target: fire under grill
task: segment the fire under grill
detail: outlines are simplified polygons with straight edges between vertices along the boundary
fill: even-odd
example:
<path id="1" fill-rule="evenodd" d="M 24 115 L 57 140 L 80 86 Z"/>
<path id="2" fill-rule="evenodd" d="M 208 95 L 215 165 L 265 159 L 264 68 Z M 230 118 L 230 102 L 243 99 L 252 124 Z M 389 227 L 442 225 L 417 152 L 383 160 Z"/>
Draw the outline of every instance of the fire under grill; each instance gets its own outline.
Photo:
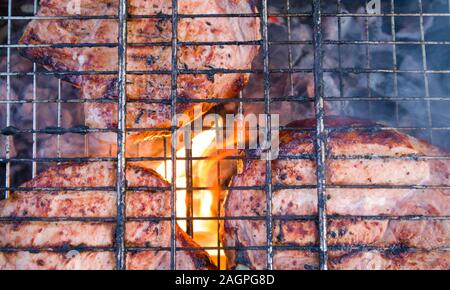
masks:
<path id="1" fill-rule="evenodd" d="M 450 190 L 447 186 L 430 186 L 418 184 L 392 186 L 380 185 L 361 186 L 328 184 L 326 178 L 326 161 L 331 160 L 367 160 L 384 159 L 419 160 L 450 160 L 449 156 L 412 156 L 390 157 L 370 154 L 362 156 L 332 156 L 327 147 L 329 133 L 339 131 L 396 130 L 419 138 L 448 151 L 450 146 L 450 38 L 448 31 L 450 24 L 450 2 L 446 0 L 382 0 L 378 1 L 314 0 L 257 0 L 258 14 L 186 15 L 177 13 L 178 1 L 172 0 L 172 14 L 128 16 L 126 0 L 119 0 L 118 16 L 54 16 L 55 22 L 59 19 L 118 19 L 118 43 L 99 43 L 28 45 L 17 43 L 28 21 L 41 18 L 35 15 L 39 6 L 38 0 L 1 0 L 0 23 L 0 95 L 0 159 L 1 191 L 7 200 L 13 191 L 115 191 L 117 195 L 117 216 L 109 218 L 0 218 L 0 222 L 77 221 L 116 224 L 114 247 L 15 248 L 2 246 L 0 252 L 6 253 L 22 251 L 37 252 L 115 252 L 116 269 L 126 269 L 126 253 L 148 251 L 170 251 L 170 269 L 176 269 L 176 251 L 199 251 L 176 244 L 176 228 L 177 222 L 213 257 L 217 266 L 224 270 L 227 266 L 224 250 L 243 250 L 243 247 L 226 247 L 221 244 L 219 236 L 220 223 L 226 219 L 261 220 L 266 223 L 266 245 L 244 247 L 251 251 L 265 251 L 268 269 L 274 269 L 274 253 L 278 251 L 308 251 L 318 254 L 320 269 L 327 270 L 330 251 L 355 251 L 376 250 L 395 253 L 426 251 L 399 244 L 385 248 L 368 245 L 328 245 L 328 225 L 331 220 L 364 220 L 449 221 L 450 216 L 343 216 L 327 215 L 327 190 L 335 188 L 363 188 L 435 189 Z M 180 149 L 174 138 L 166 137 L 131 146 L 126 143 L 126 133 L 137 131 L 164 130 L 172 137 L 178 128 L 175 120 L 170 128 L 128 129 L 126 122 L 127 90 L 127 74 L 148 74 L 171 76 L 171 99 L 160 101 L 171 105 L 172 116 L 176 115 L 176 104 L 195 103 L 200 101 L 179 98 L 177 91 L 177 77 L 188 74 L 227 74 L 232 73 L 251 73 L 250 84 L 235 98 L 201 100 L 218 105 L 211 111 L 223 116 L 228 113 L 280 114 L 281 131 L 313 131 L 315 138 L 315 155 L 282 155 L 284 160 L 307 159 L 317 163 L 317 185 L 289 186 L 272 183 L 272 161 L 266 161 L 266 185 L 245 188 L 249 190 L 264 190 L 266 194 L 265 216 L 239 216 L 231 218 L 222 216 L 220 211 L 226 191 L 233 189 L 229 183 L 239 163 L 252 158 L 235 151 L 225 154 L 206 147 L 199 151 L 195 144 L 202 144 L 201 140 L 192 135 L 192 149 Z M 171 47 L 172 70 L 127 72 L 127 49 L 135 44 L 127 43 L 127 21 L 132 18 L 169 20 L 173 25 L 171 42 L 138 44 Z M 117 48 L 119 64 L 116 71 L 48 71 L 18 55 L 19 48 L 40 47 L 89 47 L 104 46 Z M 81 187 L 22 188 L 21 184 L 33 178 L 51 165 L 67 162 L 94 162 L 117 161 L 116 186 L 106 188 Z M 259 18 L 261 25 L 261 39 L 256 41 L 180 42 L 176 30 L 179 19 L 231 17 Z M 182 46 L 209 46 L 248 45 L 261 47 L 252 69 L 242 70 L 214 68 L 206 70 L 182 69 L 177 65 L 178 49 Z M 169 217 L 144 219 L 126 217 L 125 192 L 134 190 L 171 191 L 171 213 Z M 128 247 L 125 242 L 126 221 L 171 221 L 171 241 L 169 247 Z M 272 200 L 274 191 L 282 189 L 308 189 L 317 189 L 318 215 L 273 215 Z M 79 98 L 79 91 L 58 78 L 64 75 L 118 75 L 119 100 L 102 99 L 88 100 Z M 318 244 L 305 246 L 274 244 L 273 226 L 275 221 L 315 221 L 318 229 Z M 84 124 L 83 105 L 87 102 L 109 103 L 118 102 L 118 129 L 90 128 Z M 133 188 L 127 185 L 125 170 L 127 163 L 140 163 L 154 169 L 172 183 L 170 187 Z M 366 119 L 383 124 L 387 127 L 328 127 L 324 119 L 335 115 Z M 315 117 L 315 128 L 294 128 L 287 125 L 294 120 Z M 98 135 L 117 134 L 117 143 L 109 144 L 98 140 Z M 209 212 L 207 217 L 200 209 L 208 199 Z M 271 137 L 271 129 L 268 125 L 266 135 Z M 437 250 L 448 251 L 447 245 Z M 378 12 L 373 4 L 381 4 Z"/>

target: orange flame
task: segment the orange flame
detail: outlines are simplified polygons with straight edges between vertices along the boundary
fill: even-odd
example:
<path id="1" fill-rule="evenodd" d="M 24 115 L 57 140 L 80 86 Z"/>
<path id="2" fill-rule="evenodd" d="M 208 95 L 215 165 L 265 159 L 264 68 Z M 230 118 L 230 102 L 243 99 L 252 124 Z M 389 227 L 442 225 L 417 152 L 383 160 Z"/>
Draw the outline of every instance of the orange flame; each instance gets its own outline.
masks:
<path id="1" fill-rule="evenodd" d="M 203 156 L 215 139 L 216 135 L 215 130 L 209 130 L 201 133 L 192 139 L 192 157 L 198 157 Z M 210 191 L 201 192 L 203 196 L 200 208 L 194 217 L 210 217 L 212 213 L 213 193 Z M 186 160 L 176 160 L 177 165 L 176 180 L 177 187 L 187 187 L 186 170 L 185 172 L 186 164 Z M 186 190 L 179 190 L 177 193 L 177 200 L 176 209 L 178 217 L 186 217 Z M 167 162 L 167 169 L 166 167 L 166 163 L 163 162 L 157 167 L 156 171 L 164 177 L 165 172 L 171 172 L 172 168 L 171 162 Z M 205 221 L 194 221 L 194 231 L 207 231 L 211 228 L 206 225 Z M 185 148 L 178 150 L 176 154 L 177 158 L 185 158 Z M 186 221 L 179 221 L 179 226 L 184 230 L 186 230 Z M 192 164 L 194 168 L 202 161 L 194 160 Z M 204 174 L 208 175 L 206 171 Z"/>
<path id="2" fill-rule="evenodd" d="M 218 190 L 203 190 L 201 191 L 195 191 L 193 197 L 194 209 L 193 216 L 199 218 L 213 218 L 218 216 L 218 202 L 219 195 Z M 210 219 L 193 220 L 194 239 L 201 247 L 218 247 L 218 220 Z M 218 188 L 217 179 L 211 172 L 217 162 L 220 158 L 218 157 L 213 159 L 199 160 L 192 160 L 194 186 L 209 187 Z M 192 157 L 206 157 L 215 148 L 216 130 L 212 129 L 203 132 L 199 134 L 192 139 Z M 186 160 L 181 160 L 177 159 L 176 182 L 177 187 L 186 188 L 187 184 L 186 167 Z M 186 200 L 187 190 L 177 190 L 177 196 L 176 207 L 177 217 L 185 218 L 187 209 Z M 156 171 L 163 176 L 167 172 L 171 172 L 172 168 L 171 162 L 163 162 L 157 166 Z M 185 148 L 181 148 L 176 154 L 177 158 L 185 158 L 186 154 Z M 207 250 L 213 259 L 217 262 L 218 250 Z M 187 222 L 183 220 L 177 223 L 185 232 L 187 228 Z M 221 252 L 221 259 L 225 260 L 223 252 Z"/>
<path id="3" fill-rule="evenodd" d="M 223 149 L 219 150 L 216 146 L 217 130 L 213 128 L 202 132 L 196 135 L 192 140 L 192 157 L 196 158 L 201 157 L 207 157 L 209 158 L 198 160 L 192 160 L 192 182 L 194 187 L 205 187 L 209 190 L 199 190 L 193 192 L 193 218 L 203 218 L 193 221 L 194 240 L 202 247 L 211 248 L 216 248 L 220 246 L 218 239 L 219 223 L 217 219 L 220 210 L 219 205 L 219 201 L 221 196 L 220 183 L 221 175 L 227 176 L 233 169 L 233 165 L 229 163 L 234 161 L 224 161 L 223 157 L 236 154 L 238 150 Z M 187 188 L 186 160 L 176 159 L 176 182 L 177 188 Z M 181 218 L 185 218 L 187 209 L 186 198 L 187 194 L 186 190 L 177 190 L 177 196 L 176 207 L 177 217 Z M 158 163 L 155 171 L 167 178 L 171 181 L 171 174 L 165 174 L 172 171 L 172 165 L 170 161 Z M 223 269 L 226 267 L 224 250 L 213 249 L 207 251 L 213 259 L 217 262 L 219 256 L 221 260 L 219 267 Z M 235 145 L 237 139 L 237 135 L 231 136 L 226 135 L 229 137 L 219 141 L 224 143 L 221 148 L 232 148 L 227 145 Z M 186 158 L 186 148 L 181 148 L 176 153 L 176 158 Z M 181 220 L 177 224 L 186 232 L 187 226 L 186 220 Z M 218 128 L 222 128 L 223 120 L 218 120 Z M 219 160 L 221 165 L 227 165 L 223 169 L 218 170 Z"/>

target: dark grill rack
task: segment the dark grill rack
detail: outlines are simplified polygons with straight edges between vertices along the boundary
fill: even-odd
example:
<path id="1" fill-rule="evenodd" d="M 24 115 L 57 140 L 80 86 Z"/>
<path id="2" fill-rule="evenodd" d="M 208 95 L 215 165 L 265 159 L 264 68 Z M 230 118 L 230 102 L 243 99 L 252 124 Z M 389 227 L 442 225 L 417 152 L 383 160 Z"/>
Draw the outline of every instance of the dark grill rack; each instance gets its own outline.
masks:
<path id="1" fill-rule="evenodd" d="M 326 159 L 348 160 L 353 159 L 394 159 L 389 156 L 331 156 L 327 152 L 326 140 L 330 132 L 338 130 L 367 130 L 368 128 L 332 128 L 325 126 L 326 102 L 425 101 L 428 118 L 426 126 L 402 126 L 397 124 L 381 128 L 370 128 L 380 130 L 398 129 L 404 131 L 427 132 L 427 138 L 433 142 L 433 134 L 441 132 L 450 133 L 450 122 L 442 126 L 434 126 L 431 101 L 450 101 L 450 96 L 431 96 L 428 75 L 450 75 L 450 69 L 429 69 L 427 65 L 427 46 L 449 46 L 450 41 L 429 41 L 425 39 L 424 17 L 450 17 L 450 12 L 424 13 L 422 0 L 417 0 L 420 7 L 419 12 L 397 13 L 395 9 L 396 0 L 380 0 L 390 7 L 389 12 L 374 14 L 341 12 L 342 0 L 329 1 L 311 0 L 311 10 L 307 12 L 292 12 L 292 0 L 284 0 L 285 12 L 270 13 L 270 3 L 279 1 L 259 0 L 259 13 L 250 14 L 214 15 L 207 14 L 185 15 L 177 13 L 178 1 L 172 0 L 173 13 L 169 15 L 127 15 L 127 0 L 119 0 L 119 12 L 117 16 L 61 17 L 16 16 L 15 0 L 2 0 L 2 11 L 7 11 L 6 15 L 2 14 L 0 20 L 7 22 L 7 41 L 0 44 L 0 50 L 6 50 L 6 71 L 0 71 L 0 77 L 6 79 L 7 94 L 6 99 L 0 99 L 0 105 L 6 105 L 6 123 L 0 132 L 6 139 L 6 155 L 0 157 L 0 162 L 5 168 L 5 184 L 0 184 L 0 189 L 8 195 L 10 191 L 24 190 L 43 191 L 92 191 L 117 191 L 117 217 L 109 218 L 0 218 L 0 222 L 39 221 L 80 221 L 116 223 L 116 238 L 114 247 L 106 248 L 80 247 L 73 248 L 47 249 L 0 248 L 0 252 L 30 251 L 34 253 L 39 251 L 66 252 L 70 250 L 85 251 L 114 251 L 116 255 L 116 269 L 125 269 L 125 253 L 130 252 L 166 250 L 171 252 L 171 268 L 176 269 L 176 251 L 182 250 L 195 251 L 199 248 L 177 248 L 175 237 L 176 221 L 187 221 L 188 234 L 193 235 L 194 231 L 192 224 L 194 220 L 213 220 L 218 222 L 227 219 L 264 220 L 267 226 L 267 246 L 239 247 L 239 250 L 262 250 L 267 252 L 267 269 L 273 269 L 274 250 L 301 250 L 317 252 L 320 258 L 320 269 L 327 270 L 329 250 L 375 250 L 400 252 L 427 251 L 427 249 L 416 249 L 399 246 L 384 248 L 365 245 L 331 246 L 327 244 L 327 221 L 331 219 L 376 220 L 450 220 L 449 216 L 335 216 L 326 214 L 326 190 L 333 188 L 359 188 L 450 189 L 450 186 L 426 186 L 420 185 L 386 186 L 379 185 L 367 186 L 338 186 L 326 183 Z M 127 187 L 125 172 L 126 163 L 138 161 L 171 161 L 173 166 L 169 176 L 177 176 L 176 160 L 185 160 L 192 170 L 192 160 L 206 160 L 214 157 L 193 157 L 188 151 L 185 158 L 177 157 L 173 139 L 170 155 L 165 151 L 164 157 L 145 157 L 125 158 L 125 133 L 135 131 L 166 130 L 173 134 L 178 129 L 175 120 L 170 129 L 126 129 L 126 104 L 130 102 L 159 103 L 171 104 L 173 116 L 178 103 L 198 103 L 198 100 L 182 99 L 177 96 L 177 76 L 184 74 L 240 73 L 239 72 L 263 75 L 263 96 L 258 98 L 237 97 L 232 99 L 210 99 L 204 102 L 219 104 L 236 102 L 240 104 L 240 110 L 244 104 L 259 102 L 264 104 L 264 112 L 270 116 L 273 102 L 291 102 L 314 103 L 316 121 L 316 127 L 305 131 L 315 131 L 316 155 L 281 156 L 280 160 L 309 159 L 317 161 L 317 185 L 305 186 L 283 186 L 272 184 L 272 163 L 266 160 L 266 185 L 261 187 L 223 187 L 222 190 L 235 189 L 256 189 L 265 191 L 267 200 L 267 215 L 260 217 L 192 217 L 192 204 L 187 205 L 188 213 L 186 218 L 177 217 L 176 209 L 176 191 L 185 190 L 192 196 L 193 192 L 203 190 L 214 190 L 214 188 L 192 186 L 192 171 L 188 170 L 187 188 L 178 187 L 174 177 L 171 188 Z M 82 104 L 88 102 L 110 103 L 115 101 L 107 99 L 90 100 L 82 99 L 63 99 L 59 90 L 57 99 L 38 99 L 36 95 L 37 76 L 87 75 L 88 74 L 118 75 L 119 85 L 119 120 L 117 129 L 93 128 L 82 126 L 64 128 L 59 114 L 57 126 L 39 129 L 36 122 L 37 104 L 57 103 L 59 113 L 64 103 Z M 204 45 L 260 45 L 262 57 L 262 67 L 245 70 L 216 69 L 206 70 L 179 69 L 177 65 L 177 49 L 172 50 L 172 70 L 162 71 L 136 71 L 130 72 L 126 70 L 126 51 L 129 46 L 167 46 L 172 47 Z M 12 43 L 13 22 L 33 19 L 117 19 L 119 23 L 119 43 L 96 44 L 92 43 L 35 45 L 23 45 Z M 11 164 L 15 162 L 32 163 L 32 177 L 36 176 L 38 164 L 61 162 L 91 162 L 96 161 L 117 161 L 117 183 L 114 187 L 50 188 L 24 188 L 10 184 Z M 65 71 L 51 72 L 40 70 L 34 63 L 32 72 L 13 71 L 11 64 L 11 50 L 26 47 L 118 47 L 119 65 L 117 71 L 92 72 L 88 71 Z M 177 23 L 180 18 L 199 18 L 204 17 L 259 17 L 261 22 L 261 41 L 187 42 L 177 41 Z M 61 136 L 68 133 L 86 135 L 92 133 L 102 133 L 117 132 L 117 157 L 99 157 L 63 158 L 60 154 L 55 158 L 37 157 L 37 135 L 42 134 Z M 163 218 L 126 218 L 125 213 L 125 191 L 151 190 L 162 191 L 171 190 L 172 216 Z M 317 188 L 318 206 L 318 216 L 272 216 L 272 192 L 281 189 L 300 189 Z M 126 247 L 124 239 L 125 221 L 162 221 L 171 221 L 171 247 Z M 316 246 L 273 246 L 272 223 L 277 220 L 317 221 L 321 242 Z M 151 74 L 171 76 L 171 100 L 126 100 L 126 74 Z M 127 20 L 131 18 L 153 18 L 172 20 L 172 42 L 150 43 L 127 43 Z M 314 81 L 315 98 L 295 94 L 292 87 L 291 95 L 273 97 L 271 93 L 272 74 L 289 74 L 292 83 L 292 74 L 312 74 Z M 417 45 L 421 47 L 423 67 L 419 69 L 401 69 L 397 67 L 396 47 L 400 45 Z M 341 47 L 345 45 L 357 45 L 367 50 L 367 68 L 346 68 L 342 66 Z M 404 73 L 423 76 L 425 92 L 423 97 L 399 95 L 398 75 Z M 342 18 L 366 18 L 367 40 L 341 40 Z M 396 39 L 396 19 L 403 17 L 418 17 L 420 21 L 419 41 L 401 41 Z M 368 95 L 344 97 L 342 81 L 344 74 L 369 75 L 367 82 Z M 393 48 L 393 68 L 371 68 L 369 47 L 390 44 Z M 370 74 L 377 73 L 392 75 L 395 83 L 394 90 L 390 96 L 371 96 L 370 91 Z M 17 128 L 11 125 L 11 106 L 15 104 L 31 104 L 33 108 L 33 128 Z M 392 40 L 369 40 L 369 17 L 391 18 Z M 11 157 L 9 151 L 12 137 L 21 134 L 33 134 L 33 157 Z M 11 77 L 33 77 L 33 99 L 11 100 Z M 292 45 L 308 45 L 313 47 L 313 65 L 308 68 L 296 68 L 292 61 Z M 309 40 L 293 40 L 291 22 L 294 18 L 306 18 L 312 21 L 313 37 Z M 289 45 L 289 68 L 271 68 L 271 47 L 277 45 Z M 274 41 L 270 39 L 269 17 L 279 17 L 287 20 L 288 40 Z M 326 96 L 324 74 L 338 74 L 340 79 L 340 96 Z M 325 46 L 337 45 L 339 57 L 339 68 L 326 68 L 323 63 Z M 338 25 L 338 40 L 324 39 L 322 23 L 325 18 L 336 18 Z M 414 160 L 449 160 L 450 156 L 403 156 L 395 159 Z M 220 264 L 220 251 L 238 249 L 233 247 L 222 247 L 217 240 L 217 247 L 205 247 L 201 249 L 218 251 Z M 337 10 L 333 13 L 325 11 L 326 2 L 335 3 Z M 229 156 L 223 160 L 247 160 L 251 157 Z M 37 13 L 38 1 L 34 0 L 33 11 Z M 284 126 L 281 130 L 300 130 Z M 271 134 L 269 125 L 266 132 L 269 139 Z M 449 251 L 450 247 L 446 246 L 440 250 Z"/>

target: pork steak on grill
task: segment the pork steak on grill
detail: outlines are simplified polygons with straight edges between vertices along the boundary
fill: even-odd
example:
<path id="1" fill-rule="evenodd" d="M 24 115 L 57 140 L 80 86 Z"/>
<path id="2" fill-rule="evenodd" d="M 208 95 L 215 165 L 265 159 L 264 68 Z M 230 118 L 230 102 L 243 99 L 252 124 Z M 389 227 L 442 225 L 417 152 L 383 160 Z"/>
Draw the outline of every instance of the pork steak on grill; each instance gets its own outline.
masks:
<path id="1" fill-rule="evenodd" d="M 116 164 L 111 162 L 94 162 L 81 164 L 66 164 L 53 167 L 22 186 L 24 189 L 39 188 L 44 190 L 16 191 L 8 200 L 0 201 L 0 216 L 3 220 L 0 224 L 0 248 L 15 248 L 15 251 L 0 251 L 0 269 L 115 269 L 115 235 L 117 210 L 116 201 L 116 191 L 80 190 L 82 188 L 110 188 L 115 186 Z M 164 191 L 171 186 L 154 172 L 149 170 L 130 165 L 126 172 L 129 187 L 146 187 L 146 191 L 127 191 L 126 200 L 125 247 L 140 248 L 133 253 L 132 249 L 126 252 L 126 268 L 131 270 L 140 269 L 170 269 L 171 224 L 170 220 L 171 210 L 171 198 L 170 191 Z M 206 252 L 196 248 L 200 247 L 177 226 L 176 233 L 176 246 L 181 249 L 176 252 L 176 263 L 177 269 L 195 270 L 215 268 Z M 49 190 L 56 187 L 63 187 L 67 190 Z M 54 251 L 50 249 L 62 249 Z"/>
<path id="2" fill-rule="evenodd" d="M 70 44 L 74 45 L 93 44 L 80 47 L 30 47 L 21 49 L 22 55 L 52 71 L 76 72 L 73 74 L 60 74 L 61 78 L 68 81 L 81 88 L 83 99 L 102 99 L 102 102 L 88 102 L 85 107 L 86 123 L 93 128 L 117 128 L 117 110 L 118 88 L 117 74 L 78 74 L 82 72 L 114 72 L 118 70 L 118 47 L 97 46 L 118 43 L 118 20 L 113 18 L 118 15 L 118 0 L 82 0 L 79 12 L 65 1 L 57 0 L 41 0 L 37 16 L 110 16 L 111 19 L 37 19 L 30 22 L 20 40 L 20 44 Z M 128 129 L 138 129 L 130 133 L 129 140 L 133 142 L 152 136 L 169 133 L 164 131 L 171 128 L 171 89 L 172 47 L 171 1 L 163 0 L 130 0 L 128 4 L 128 14 L 132 16 L 128 21 L 127 76 L 126 82 L 128 103 L 126 120 Z M 252 62 L 258 51 L 258 45 L 236 45 L 236 42 L 249 41 L 256 41 L 260 39 L 260 27 L 258 17 L 229 17 L 215 17 L 179 18 L 177 28 L 178 42 L 203 42 L 195 45 L 179 45 L 177 56 L 177 68 L 181 70 L 206 70 L 217 69 L 240 70 L 250 69 Z M 223 73 L 189 74 L 179 73 L 177 80 L 178 113 L 183 113 L 194 119 L 194 103 L 181 102 L 188 99 L 201 100 L 215 98 L 232 98 L 247 84 L 249 73 Z M 253 14 L 257 10 L 252 0 L 179 0 L 177 13 L 186 15 L 201 14 Z M 203 111 L 210 109 L 212 104 L 202 103 Z M 222 45 L 208 45 L 204 42 L 221 42 Z M 156 17 L 143 19 L 142 15 Z M 154 129 L 143 132 L 144 129 Z"/>
<path id="3" fill-rule="evenodd" d="M 327 242 L 329 246 L 329 269 L 448 269 L 450 265 L 450 252 L 446 250 L 450 242 L 450 190 L 446 189 L 450 184 L 450 161 L 446 158 L 447 154 L 432 146 L 402 133 L 363 121 L 329 117 L 326 121 L 327 126 L 341 129 L 331 130 L 327 140 L 328 158 L 326 164 L 326 180 L 329 187 L 326 191 L 328 221 L 327 228 Z M 315 161 L 309 157 L 314 155 L 315 132 L 303 129 L 315 127 L 315 119 L 293 123 L 290 127 L 304 128 L 294 131 L 286 131 L 280 134 L 280 158 L 272 162 L 272 182 L 274 187 L 272 204 L 273 216 L 273 244 L 274 248 L 273 263 L 275 269 L 313 269 L 319 267 L 318 251 L 306 251 L 319 244 L 319 235 L 316 220 L 318 212 L 317 189 L 311 188 L 317 184 Z M 224 246 L 234 249 L 226 252 L 231 268 L 240 266 L 253 269 L 263 269 L 267 266 L 266 192 L 255 187 L 264 186 L 266 162 L 258 159 L 245 161 L 242 172 L 233 179 L 232 186 L 241 190 L 230 190 L 223 207 L 224 220 L 221 233 Z M 417 220 L 396 217 L 424 216 L 425 218 Z M 247 191 L 241 187 L 254 187 Z"/>

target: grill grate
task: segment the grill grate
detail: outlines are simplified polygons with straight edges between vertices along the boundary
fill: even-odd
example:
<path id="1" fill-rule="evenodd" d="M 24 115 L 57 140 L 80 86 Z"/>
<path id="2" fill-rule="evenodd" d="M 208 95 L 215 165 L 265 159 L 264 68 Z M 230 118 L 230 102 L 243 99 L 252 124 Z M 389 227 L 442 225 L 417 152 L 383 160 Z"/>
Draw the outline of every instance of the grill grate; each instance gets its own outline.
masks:
<path id="1" fill-rule="evenodd" d="M 264 220 L 267 226 L 267 244 L 263 246 L 252 246 L 245 249 L 267 251 L 267 269 L 273 269 L 274 250 L 303 250 L 317 252 L 320 258 L 320 269 L 327 270 L 329 250 L 391 250 L 420 251 L 420 249 L 385 248 L 365 245 L 341 246 L 327 246 L 327 221 L 332 220 L 450 220 L 448 216 L 335 216 L 326 214 L 326 189 L 351 188 L 450 189 L 446 186 L 403 185 L 395 186 L 339 186 L 326 183 L 326 161 L 330 159 L 350 160 L 369 159 L 393 159 L 387 156 L 330 156 L 327 150 L 328 133 L 338 130 L 367 130 L 367 128 L 333 128 L 325 126 L 325 117 L 335 112 L 328 107 L 338 107 L 343 116 L 350 107 L 358 114 L 380 121 L 382 111 L 389 107 L 394 113 L 387 127 L 378 130 L 396 129 L 419 136 L 446 149 L 450 148 L 450 119 L 446 116 L 438 118 L 436 111 L 450 108 L 450 90 L 432 91 L 436 78 L 450 79 L 450 66 L 429 65 L 433 48 L 449 51 L 450 39 L 427 39 L 427 19 L 450 18 L 450 11 L 424 11 L 428 4 L 421 0 L 417 0 L 417 11 L 401 12 L 402 1 L 382 1 L 382 14 L 368 14 L 359 10 L 345 12 L 342 8 L 350 2 L 342 0 L 330 1 L 278 1 L 260 0 L 259 13 L 224 15 L 183 15 L 178 13 L 178 0 L 172 0 L 172 15 L 127 15 L 127 0 L 119 0 L 119 12 L 117 16 L 67 16 L 45 17 L 35 16 L 39 1 L 33 0 L 32 14 L 23 13 L 17 9 L 19 0 L 3 0 L 0 21 L 5 22 L 6 38 L 0 43 L 1 57 L 6 59 L 5 70 L 0 72 L 0 78 L 6 82 L 6 97 L 0 99 L 0 105 L 5 107 L 6 118 L 0 122 L 1 136 L 5 142 L 5 150 L 0 159 L 4 172 L 1 187 L 8 197 L 11 191 L 23 190 L 46 191 L 91 191 L 117 191 L 117 218 L 0 218 L 1 222 L 28 221 L 82 221 L 116 223 L 116 239 L 114 248 L 76 247 L 77 251 L 114 251 L 116 255 L 116 269 L 125 269 L 125 252 L 166 250 L 171 252 L 171 268 L 176 269 L 176 252 L 180 250 L 194 251 L 198 248 L 177 247 L 175 234 L 177 221 L 186 221 L 188 235 L 195 236 L 194 221 L 205 220 L 221 221 L 227 219 Z M 234 99 L 210 99 L 205 102 L 221 105 L 235 102 L 239 105 L 239 111 L 243 111 L 255 103 L 260 103 L 269 119 L 275 104 L 284 102 L 314 105 L 316 122 L 314 130 L 316 138 L 316 155 L 283 156 L 279 159 L 314 159 L 317 163 L 317 186 L 289 186 L 272 184 L 272 163 L 266 160 L 266 185 L 243 188 L 224 186 L 220 190 L 238 189 L 263 190 L 266 194 L 266 215 L 261 217 L 244 217 L 224 218 L 218 213 L 217 217 L 193 217 L 193 197 L 197 191 L 218 189 L 193 183 L 193 161 L 214 159 L 214 156 L 197 157 L 188 151 L 185 157 L 177 157 L 175 140 L 164 139 L 164 157 L 126 157 L 126 132 L 168 130 L 164 129 L 126 129 L 126 107 L 130 102 L 171 104 L 172 116 L 176 115 L 176 105 L 180 103 L 195 103 L 200 101 L 177 98 L 177 77 L 184 74 L 239 73 L 243 72 L 258 76 L 263 80 L 262 96 L 249 96 L 248 89 Z M 119 120 L 117 129 L 91 128 L 84 126 L 64 127 L 62 108 L 68 104 L 81 105 L 87 102 L 109 103 L 114 101 L 107 99 L 90 100 L 64 98 L 64 84 L 58 79 L 55 99 L 40 99 L 37 93 L 40 77 L 93 74 L 104 75 L 119 75 Z M 150 219 L 127 218 L 125 214 L 125 194 L 127 190 L 167 190 L 167 188 L 133 188 L 126 185 L 125 170 L 127 162 L 172 162 L 171 172 L 166 172 L 166 176 L 177 177 L 177 160 L 186 160 L 187 185 L 184 189 L 177 185 L 176 178 L 171 178 L 171 217 Z M 15 22 L 49 18 L 54 19 L 117 19 L 119 26 L 119 43 L 96 44 L 92 43 L 69 44 L 21 45 L 13 40 Z M 116 187 L 50 188 L 22 188 L 11 182 L 14 164 L 26 164 L 30 166 L 31 177 L 36 177 L 40 165 L 68 161 L 77 162 L 112 161 L 118 162 Z M 114 47 L 118 49 L 119 62 L 118 71 L 68 71 L 48 72 L 33 63 L 31 72 L 15 70 L 12 65 L 13 50 L 25 47 Z M 259 17 L 261 22 L 261 41 L 188 42 L 179 41 L 177 35 L 177 21 L 184 18 L 231 17 Z M 261 66 L 246 70 L 226 69 L 196 70 L 178 68 L 177 58 L 179 46 L 259 45 L 261 49 Z M 272 211 L 272 196 L 274 191 L 282 189 L 300 189 L 317 188 L 318 204 L 318 216 L 273 216 Z M 125 221 L 171 221 L 171 247 L 126 247 L 124 239 Z M 64 157 L 61 138 L 67 133 L 84 136 L 86 149 L 91 133 L 117 133 L 117 155 L 112 157 L 90 157 L 88 148 L 84 157 Z M 274 246 L 272 226 L 275 220 L 318 221 L 320 242 L 317 246 Z M 126 74 L 171 75 L 171 100 L 126 100 Z M 126 50 L 132 46 L 172 46 L 172 70 L 126 71 Z M 127 44 L 127 19 L 133 18 L 168 19 L 173 23 L 171 42 Z M 40 128 L 38 123 L 39 105 L 56 103 L 57 121 L 54 127 Z M 32 105 L 32 127 L 16 127 L 12 120 L 13 106 Z M 424 122 L 403 122 L 401 104 L 424 104 Z M 12 156 L 13 138 L 28 134 L 32 135 L 31 157 Z M 32 99 L 13 98 L 13 78 L 32 78 Z M 405 58 L 400 49 L 407 45 L 419 47 L 420 66 L 409 68 L 399 66 L 399 58 Z M 56 157 L 39 157 L 39 138 L 42 134 L 56 136 L 57 150 Z M 364 19 L 364 39 L 345 39 L 344 24 L 352 20 Z M 351 46 L 364 52 L 364 66 L 344 66 L 347 57 L 343 51 Z M 315 94 L 313 99 L 294 87 L 296 75 L 311 76 Z M 373 18 L 388 23 L 389 39 L 371 39 L 370 31 Z M 270 18 L 286 20 L 287 40 L 272 40 Z M 399 35 L 399 27 L 404 19 L 417 19 L 419 24 L 416 30 L 416 39 L 411 40 Z M 372 48 L 392 47 L 391 66 L 379 68 L 379 60 L 372 58 Z M 387 95 L 374 94 L 374 78 L 380 75 L 392 78 L 392 89 Z M 299 66 L 295 61 L 294 47 L 311 48 L 313 62 L 308 66 Z M 287 46 L 288 67 L 274 67 L 272 49 L 277 46 Z M 295 20 L 311 22 L 312 38 L 299 39 L 294 38 Z M 180 217 L 175 210 L 178 190 L 187 190 L 188 201 L 186 218 Z M 274 75 L 288 75 L 288 93 L 280 95 L 272 91 Z M 423 95 L 414 95 L 405 91 L 404 75 L 423 84 Z M 349 75 L 360 81 L 365 78 L 365 93 L 347 94 Z M 406 156 L 395 158 L 406 160 L 450 160 L 450 156 Z M 0 248 L 0 252 L 29 251 L 67 252 L 68 248 L 56 249 L 32 249 Z M 221 162 L 243 160 L 251 157 L 228 156 L 217 164 L 217 184 L 224 184 L 220 176 Z M 337 38 L 330 38 L 323 27 L 325 21 L 336 21 Z M 202 248 L 217 251 L 219 267 L 225 263 L 220 257 L 221 250 L 232 250 L 237 248 L 221 246 L 217 236 L 217 246 Z M 327 82 L 329 76 L 336 76 L 338 96 L 330 93 Z M 325 63 L 331 57 L 330 48 L 337 48 L 337 68 Z M 299 9 L 297 2 L 309 2 L 309 9 Z M 175 118 L 169 131 L 173 135 L 178 128 Z M 366 112 L 355 110 L 363 103 L 367 104 Z M 358 7 L 364 7 L 368 1 L 354 1 Z M 266 136 L 271 140 L 271 128 L 267 125 Z M 373 108 L 381 103 L 389 103 L 381 109 Z M 281 130 L 299 130 L 282 125 Z M 446 3 L 446 1 L 425 1 L 431 3 Z M 282 9 L 271 11 L 281 5 Z M 171 149 L 166 148 L 171 141 Z M 414 113 L 409 118 L 415 119 Z M 448 246 L 441 249 L 448 251 Z"/>

